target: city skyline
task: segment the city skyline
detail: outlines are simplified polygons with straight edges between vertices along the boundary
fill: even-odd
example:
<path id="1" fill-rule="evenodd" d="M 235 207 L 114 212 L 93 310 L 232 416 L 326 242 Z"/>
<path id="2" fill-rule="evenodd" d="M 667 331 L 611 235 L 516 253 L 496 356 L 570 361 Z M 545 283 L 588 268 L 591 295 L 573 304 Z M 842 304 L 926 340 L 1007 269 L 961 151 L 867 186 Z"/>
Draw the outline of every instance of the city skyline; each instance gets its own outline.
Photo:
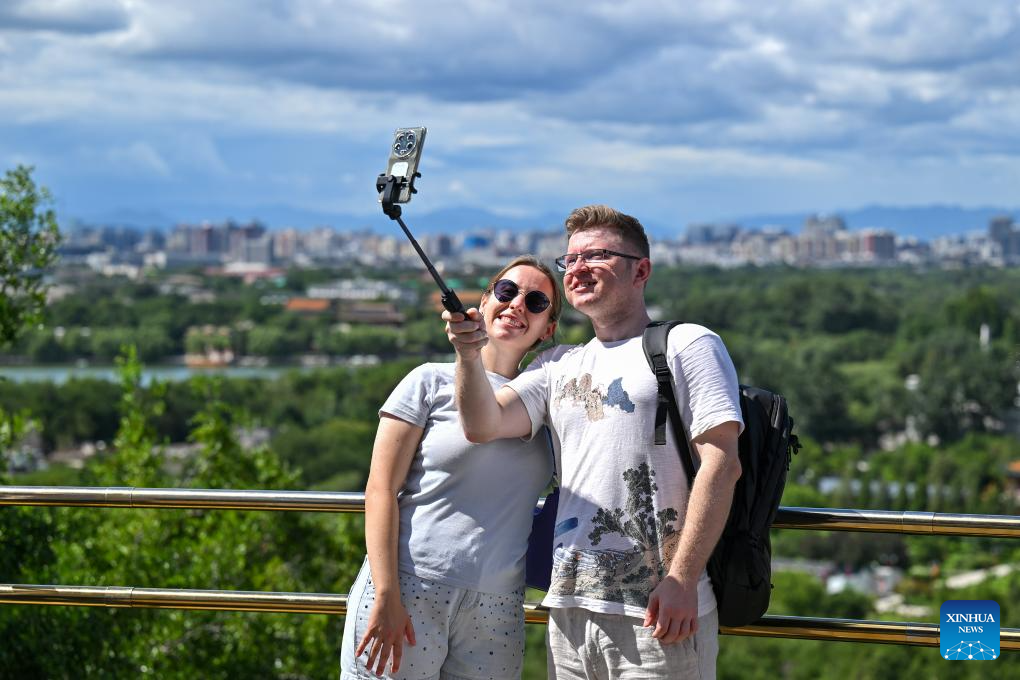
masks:
<path id="1" fill-rule="evenodd" d="M 104 274 L 138 277 L 147 270 L 201 266 L 223 266 L 237 275 L 276 275 L 281 268 L 356 264 L 360 266 L 419 265 L 419 255 L 403 235 L 369 230 L 352 231 L 324 226 L 308 230 L 289 228 L 274 230 L 256 221 L 243 224 L 229 221 L 220 223 L 178 224 L 167 234 L 157 229 L 141 230 L 130 227 L 83 227 L 71 232 L 61 247 L 61 261 L 73 267 L 83 265 Z M 652 240 L 651 258 L 659 264 L 710 264 L 724 267 L 779 264 L 808 267 L 908 265 L 912 266 L 1020 265 L 1020 225 L 1009 215 L 991 218 L 985 231 L 941 237 L 930 243 L 914 237 L 900 237 L 889 229 L 871 228 L 852 230 L 841 216 L 810 216 L 797 236 L 779 227 L 748 229 L 733 223 L 692 224 L 683 238 Z M 563 253 L 564 241 L 562 230 L 486 229 L 427 234 L 421 242 L 440 266 L 499 266 L 515 253 L 528 252 L 551 261 Z"/>
<path id="2" fill-rule="evenodd" d="M 119 0 L 65 0 L 55 3 L 9 2 L 0 9 L 0 88 L 0 157 L 5 165 L 34 164 L 38 181 L 52 188 L 62 216 L 93 221 L 260 219 L 272 214 L 339 215 L 377 221 L 373 179 L 382 170 L 392 129 L 419 123 L 429 127 L 416 213 L 481 209 L 509 219 L 540 219 L 588 202 L 608 202 L 651 223 L 675 226 L 773 213 L 844 212 L 868 206 L 1015 206 L 1020 167 L 1020 85 L 1013 67 L 1020 52 L 1020 9 L 1008 1 L 965 6 L 950 2 L 785 3 L 777 9 L 751 2 L 552 6 L 541 3 L 439 3 L 425 12 L 407 2 L 374 6 L 318 0 L 257 3 L 131 3 Z"/>

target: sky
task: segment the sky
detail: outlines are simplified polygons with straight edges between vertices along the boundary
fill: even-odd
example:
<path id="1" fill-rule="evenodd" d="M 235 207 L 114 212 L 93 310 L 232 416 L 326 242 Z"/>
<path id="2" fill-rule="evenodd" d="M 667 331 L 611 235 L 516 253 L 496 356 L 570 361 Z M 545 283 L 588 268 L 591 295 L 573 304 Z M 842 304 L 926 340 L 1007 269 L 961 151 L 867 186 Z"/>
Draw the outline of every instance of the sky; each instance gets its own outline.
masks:
<path id="1" fill-rule="evenodd" d="M 62 218 L 144 220 L 250 218 L 262 215 L 378 216 L 373 179 L 383 170 L 395 127 L 428 126 L 418 193 L 408 211 L 480 208 L 515 219 L 565 214 L 579 204 L 606 203 L 656 224 L 683 224 L 773 212 L 834 211 L 870 205 L 1018 206 L 1020 200 L 1020 3 L 1015 0 L 706 1 L 678 0 L 551 2 L 544 0 L 380 1 L 286 0 L 5 0 L 0 6 L 0 168 L 34 165 L 36 180 L 52 189 Z"/>

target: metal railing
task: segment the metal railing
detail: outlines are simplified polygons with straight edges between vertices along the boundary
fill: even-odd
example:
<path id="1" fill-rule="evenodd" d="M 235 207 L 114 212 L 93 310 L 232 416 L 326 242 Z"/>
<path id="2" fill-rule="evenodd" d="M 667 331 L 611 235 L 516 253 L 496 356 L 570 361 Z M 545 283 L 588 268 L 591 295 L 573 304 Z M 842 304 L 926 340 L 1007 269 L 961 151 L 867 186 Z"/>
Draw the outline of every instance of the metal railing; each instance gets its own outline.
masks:
<path id="1" fill-rule="evenodd" d="M 66 487 L 0 486 L 0 506 L 50 506 L 334 512 L 364 512 L 364 493 L 243 490 L 163 489 L 124 487 Z M 346 614 L 347 596 L 328 594 L 138 588 L 134 587 L 0 584 L 0 604 L 19 604 L 195 609 L 259 612 Z M 780 508 L 774 528 L 1020 538 L 1020 517 L 1010 516 L 789 507 Z M 720 633 L 734 635 L 932 646 L 939 646 L 939 628 L 937 624 L 768 615 L 754 624 L 737 628 L 721 627 Z M 1001 629 L 1001 650 L 1020 650 L 1020 629 Z M 527 623 L 547 623 L 547 610 L 537 603 L 525 603 L 525 616 Z"/>
<path id="2" fill-rule="evenodd" d="M 359 492 L 331 492 L 240 490 L 178 489 L 120 487 L 0 486 L 0 505 L 137 508 L 247 510 L 323 512 L 364 512 L 364 494 Z M 1020 516 L 1013 516 L 848 509 L 790 507 L 782 506 L 772 527 L 791 529 L 1020 538 Z"/>
<path id="3" fill-rule="evenodd" d="M 157 608 L 254 612 L 346 615 L 347 595 L 250 591 L 185 590 L 124 587 L 97 587 L 54 585 L 0 585 L 0 604 L 65 605 L 122 608 Z M 853 620 L 817 617 L 802 617 L 769 615 L 751 625 L 740 627 L 720 627 L 720 633 L 729 635 L 893 644 L 935 647 L 939 646 L 939 628 L 937 624 Z M 545 624 L 548 619 L 548 610 L 537 603 L 528 602 L 524 606 L 526 623 Z M 1001 629 L 1001 650 L 1020 651 L 1020 629 Z"/>

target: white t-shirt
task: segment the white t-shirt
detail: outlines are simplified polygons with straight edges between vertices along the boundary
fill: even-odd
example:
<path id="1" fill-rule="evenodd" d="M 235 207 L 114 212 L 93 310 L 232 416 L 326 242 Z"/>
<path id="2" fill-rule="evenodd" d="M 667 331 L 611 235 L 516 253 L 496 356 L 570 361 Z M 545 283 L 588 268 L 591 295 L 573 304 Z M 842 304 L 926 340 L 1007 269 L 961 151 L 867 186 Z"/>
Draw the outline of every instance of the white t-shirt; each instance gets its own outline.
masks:
<path id="1" fill-rule="evenodd" d="M 521 398 L 531 419 L 533 434 L 548 423 L 559 441 L 561 495 L 555 532 L 553 582 L 543 604 L 552 607 L 580 607 L 598 612 L 644 617 L 650 593 L 667 572 L 677 548 L 687 506 L 689 487 L 670 424 L 665 446 L 654 446 L 654 424 L 657 402 L 657 383 L 642 350 L 642 336 L 607 344 L 595 339 L 583 346 L 554 348 L 540 355 L 525 372 L 508 384 Z M 719 336 L 700 325 L 681 324 L 669 333 L 666 356 L 670 366 L 683 419 L 692 439 L 718 425 L 735 420 L 742 427 L 737 376 L 730 358 Z M 698 584 L 699 617 L 716 607 L 708 575 L 703 572 Z"/>
<path id="2" fill-rule="evenodd" d="M 379 410 L 425 429 L 398 498 L 399 512 L 398 569 L 448 585 L 482 592 L 508 594 L 523 585 L 525 555 L 536 501 L 552 477 L 552 454 L 545 436 L 527 442 L 516 439 L 497 440 L 486 444 L 472 444 L 465 438 L 454 400 L 454 364 L 426 364 L 413 369 L 398 385 Z M 487 373 L 494 390 L 509 381 L 496 373 Z"/>

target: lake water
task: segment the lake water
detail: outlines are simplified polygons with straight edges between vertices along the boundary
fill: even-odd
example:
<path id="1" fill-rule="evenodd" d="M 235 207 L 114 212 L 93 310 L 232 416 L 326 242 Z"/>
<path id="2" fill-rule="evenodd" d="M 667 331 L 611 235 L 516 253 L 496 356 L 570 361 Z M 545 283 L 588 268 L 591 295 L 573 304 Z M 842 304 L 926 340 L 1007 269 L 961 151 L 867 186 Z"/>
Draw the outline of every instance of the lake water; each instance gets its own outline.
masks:
<path id="1" fill-rule="evenodd" d="M 309 372 L 317 369 L 312 367 L 290 366 L 258 367 L 191 368 L 184 366 L 155 366 L 144 368 L 142 372 L 142 383 L 146 385 L 154 380 L 163 381 L 182 381 L 196 375 L 220 375 L 232 378 L 276 378 L 290 371 Z M 0 377 L 18 382 L 48 382 L 62 384 L 73 378 L 87 378 L 111 381 L 117 381 L 117 367 L 111 366 L 0 366 Z"/>

